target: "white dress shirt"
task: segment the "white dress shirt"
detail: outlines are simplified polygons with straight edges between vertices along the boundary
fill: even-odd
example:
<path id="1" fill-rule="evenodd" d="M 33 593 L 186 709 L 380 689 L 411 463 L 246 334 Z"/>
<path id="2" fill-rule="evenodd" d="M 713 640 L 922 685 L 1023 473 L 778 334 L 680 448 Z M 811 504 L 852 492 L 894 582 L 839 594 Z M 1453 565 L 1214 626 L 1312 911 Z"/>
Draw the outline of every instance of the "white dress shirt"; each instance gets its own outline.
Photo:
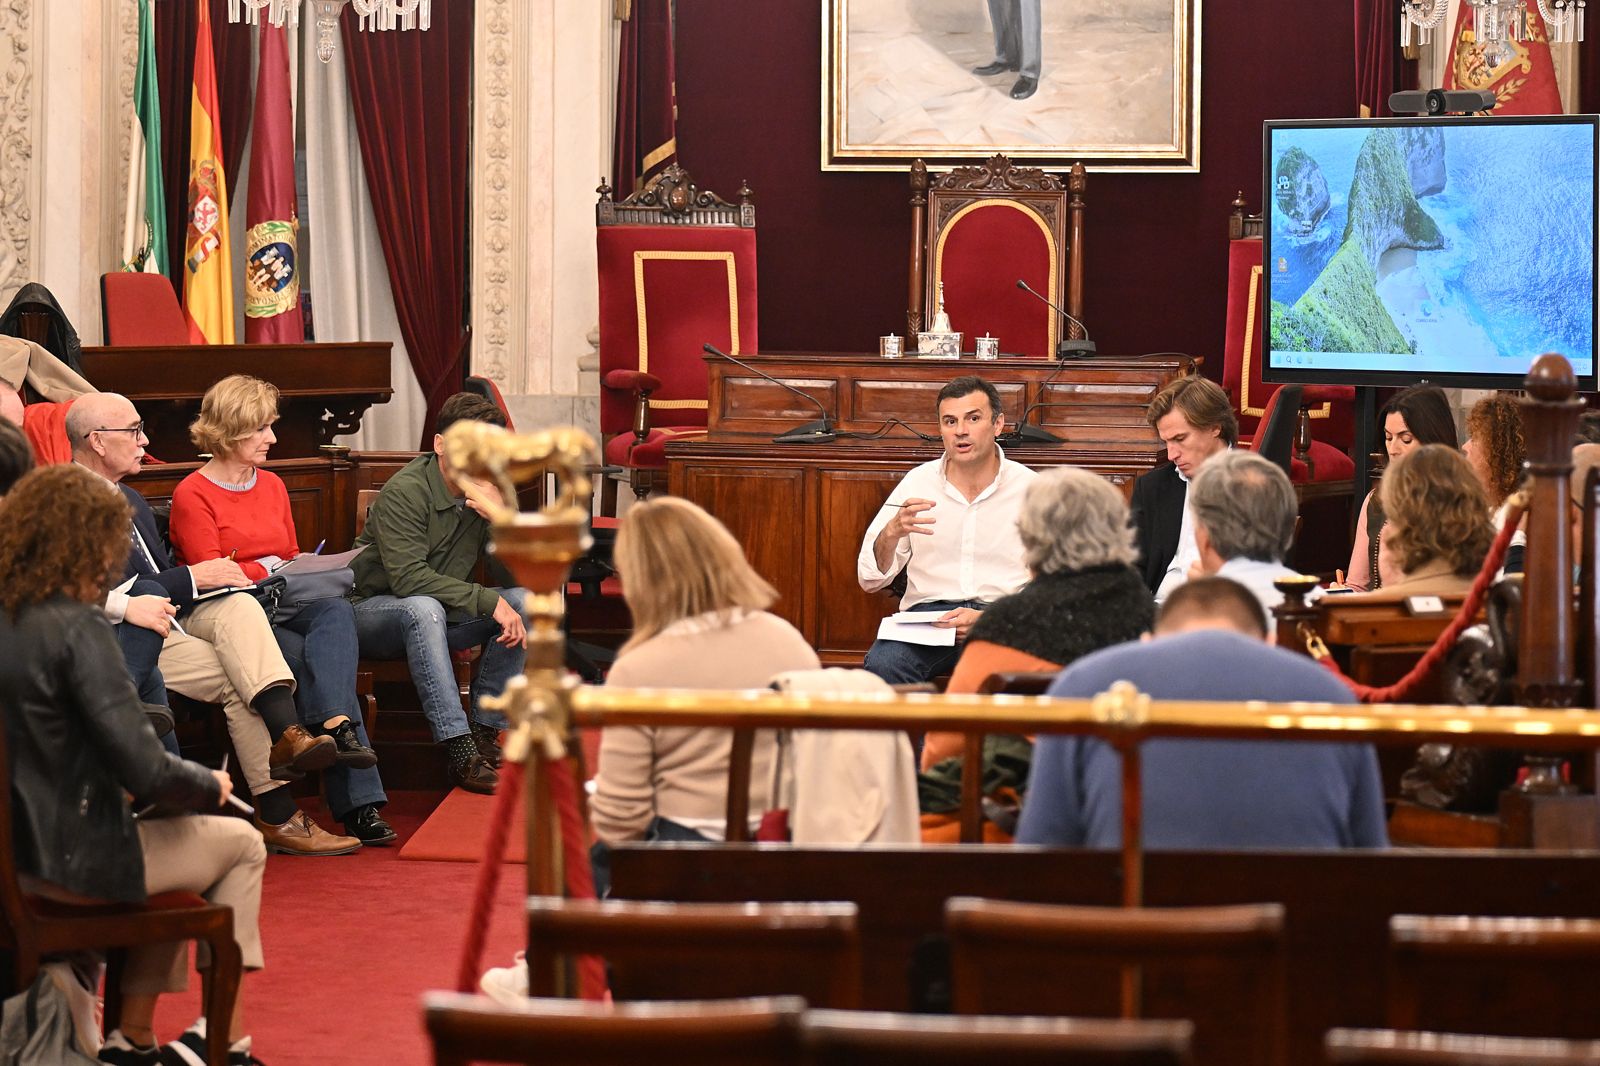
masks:
<path id="1" fill-rule="evenodd" d="M 1024 493 L 1037 474 L 1025 466 L 1005 459 L 1002 451 L 997 477 L 972 501 L 946 480 L 946 456 L 915 467 L 899 482 L 866 531 L 858 558 L 858 582 L 869 593 L 887 587 L 903 566 L 907 572 L 907 590 L 899 605 L 903 611 L 930 601 L 978 600 L 987 603 L 1016 592 L 1030 580 L 1017 527 Z M 892 506 L 913 498 L 932 500 L 937 505 L 921 514 L 934 519 L 931 534 L 913 533 L 900 538 L 888 570 L 879 570 L 874 549 L 875 539 L 899 509 Z"/>
<path id="2" fill-rule="evenodd" d="M 1260 602 L 1267 616 L 1269 632 L 1273 626 L 1272 610 L 1283 601 L 1283 595 L 1274 586 L 1273 582 L 1282 577 L 1298 576 L 1298 572 L 1278 562 L 1267 562 L 1242 558 L 1227 560 L 1214 576 L 1230 579 L 1246 587 Z M 1307 595 L 1307 603 L 1320 598 L 1321 591 L 1319 587 Z"/>
<path id="3" fill-rule="evenodd" d="M 1154 598 L 1155 603 L 1159 605 L 1172 590 L 1188 580 L 1190 566 L 1199 561 L 1199 552 L 1195 538 L 1192 513 L 1185 498 L 1178 540 L 1175 553 L 1157 588 Z M 1186 493 L 1190 478 L 1174 468 L 1177 475 L 1184 484 Z"/>

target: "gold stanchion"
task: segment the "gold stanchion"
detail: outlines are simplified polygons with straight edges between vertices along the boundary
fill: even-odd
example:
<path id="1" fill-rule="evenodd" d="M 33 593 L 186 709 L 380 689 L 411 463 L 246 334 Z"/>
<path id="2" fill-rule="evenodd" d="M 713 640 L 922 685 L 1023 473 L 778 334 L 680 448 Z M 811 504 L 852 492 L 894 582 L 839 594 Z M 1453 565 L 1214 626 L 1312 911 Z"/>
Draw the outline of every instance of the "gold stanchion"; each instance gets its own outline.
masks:
<path id="1" fill-rule="evenodd" d="M 565 671 L 564 592 L 570 567 L 591 545 L 587 525 L 592 488 L 587 471 L 597 458 L 593 438 L 571 427 L 518 435 L 482 422 L 460 422 L 445 432 L 443 460 L 469 497 L 490 516 L 493 551 L 525 590 L 526 662 L 524 673 L 512 679 L 500 696 L 482 701 L 485 708 L 503 713 L 510 723 L 503 758 L 523 767 L 527 841 L 527 887 L 530 894 L 561 895 L 564 884 L 562 844 L 556 797 L 552 794 L 549 764 L 565 758 L 571 725 L 572 693 L 578 682 Z M 555 476 L 556 495 L 537 513 L 523 513 L 516 507 L 516 485 L 547 474 Z"/>

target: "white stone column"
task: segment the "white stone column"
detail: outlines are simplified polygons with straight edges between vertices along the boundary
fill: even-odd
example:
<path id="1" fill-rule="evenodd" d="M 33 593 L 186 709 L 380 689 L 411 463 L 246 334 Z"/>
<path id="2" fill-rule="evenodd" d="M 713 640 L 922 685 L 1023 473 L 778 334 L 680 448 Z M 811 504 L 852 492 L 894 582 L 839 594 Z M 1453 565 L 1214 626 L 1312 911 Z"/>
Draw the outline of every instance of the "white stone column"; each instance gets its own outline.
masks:
<path id="1" fill-rule="evenodd" d="M 45 50 L 43 0 L 6 0 L 0 4 L 0 307 L 9 302 L 19 288 L 38 274 L 40 256 L 40 235 L 44 223 L 41 78 Z"/>
<path id="2" fill-rule="evenodd" d="M 592 355 L 597 315 L 593 221 L 594 188 L 606 168 L 609 143 L 610 10 L 607 5 L 546 0 L 478 0 L 474 46 L 474 122 L 472 253 L 473 371 L 497 381 L 518 423 L 532 427 L 564 422 L 597 429 L 597 383 L 593 373 L 579 374 L 579 360 Z"/>

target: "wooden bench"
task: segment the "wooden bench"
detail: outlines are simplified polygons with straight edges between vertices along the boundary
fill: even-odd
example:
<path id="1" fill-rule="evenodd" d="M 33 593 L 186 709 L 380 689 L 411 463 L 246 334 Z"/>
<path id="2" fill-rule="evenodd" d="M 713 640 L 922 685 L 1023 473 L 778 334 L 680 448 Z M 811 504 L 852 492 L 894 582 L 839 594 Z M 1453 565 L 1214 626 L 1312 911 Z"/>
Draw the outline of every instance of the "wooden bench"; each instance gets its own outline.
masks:
<path id="1" fill-rule="evenodd" d="M 1275 902 L 1285 907 L 1290 1062 L 1320 1062 L 1323 1033 L 1336 1026 L 1376 1027 L 1387 1024 L 1388 920 L 1397 913 L 1567 917 L 1600 916 L 1600 863 L 1593 855 L 1520 852 L 1349 852 L 1338 853 L 1149 853 L 1145 859 L 1145 898 L 1151 906 L 1199 906 Z M 945 900 L 963 895 L 1034 902 L 1112 906 L 1121 900 L 1120 861 L 1116 853 L 966 845 L 909 849 L 813 849 L 757 845 L 622 845 L 611 854 L 614 898 L 698 901 L 848 900 L 857 904 L 863 956 L 863 1005 L 871 1010 L 948 1010 L 950 982 L 943 929 Z M 1145 1002 L 1146 1017 L 1181 1016 L 1182 1004 L 1166 1004 L 1154 993 Z M 1099 991 L 1105 1014 L 1117 1012 L 1115 987 Z M 1586 1016 L 1600 1038 L 1600 1011 Z M 1523 1015 L 1531 1027 L 1545 1023 L 1536 1013 Z"/>

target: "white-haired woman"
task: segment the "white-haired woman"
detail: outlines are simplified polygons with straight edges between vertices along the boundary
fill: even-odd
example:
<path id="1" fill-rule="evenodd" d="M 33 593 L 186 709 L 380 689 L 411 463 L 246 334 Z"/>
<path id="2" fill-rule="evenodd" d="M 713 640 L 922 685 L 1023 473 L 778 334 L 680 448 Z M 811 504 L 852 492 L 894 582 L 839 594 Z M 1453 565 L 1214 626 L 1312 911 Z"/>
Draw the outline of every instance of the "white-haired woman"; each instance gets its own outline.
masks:
<path id="1" fill-rule="evenodd" d="M 1120 492 L 1098 475 L 1079 469 L 1062 467 L 1043 472 L 1028 489 L 1017 524 L 1026 564 L 1034 578 L 1024 589 L 989 606 L 973 628 L 946 690 L 950 693 L 974 693 L 990 673 L 1056 670 L 1099 648 L 1137 639 L 1152 627 L 1154 598 L 1135 567 L 1138 558 L 1126 504 Z M 936 732 L 925 736 L 922 758 L 924 772 L 962 752 L 962 734 Z M 924 840 L 933 839 L 926 819 Z"/>

